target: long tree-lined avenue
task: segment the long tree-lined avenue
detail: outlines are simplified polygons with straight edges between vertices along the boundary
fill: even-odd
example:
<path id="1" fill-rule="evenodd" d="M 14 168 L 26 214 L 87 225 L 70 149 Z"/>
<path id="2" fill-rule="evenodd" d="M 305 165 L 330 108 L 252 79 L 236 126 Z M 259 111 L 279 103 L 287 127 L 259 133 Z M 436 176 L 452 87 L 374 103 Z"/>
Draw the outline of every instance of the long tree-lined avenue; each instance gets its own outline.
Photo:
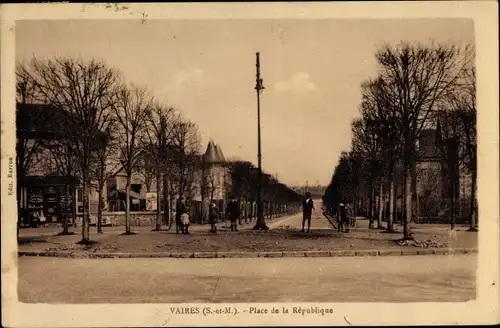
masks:
<path id="1" fill-rule="evenodd" d="M 72 21 L 21 21 L 16 25 L 17 147 L 17 211 L 18 293 L 20 302 L 56 304 L 182 303 L 363 302 L 457 302 L 476 301 L 479 225 L 477 167 L 476 50 L 473 23 L 462 19 L 376 20 L 192 20 L 96 21 L 90 25 L 85 19 Z"/>

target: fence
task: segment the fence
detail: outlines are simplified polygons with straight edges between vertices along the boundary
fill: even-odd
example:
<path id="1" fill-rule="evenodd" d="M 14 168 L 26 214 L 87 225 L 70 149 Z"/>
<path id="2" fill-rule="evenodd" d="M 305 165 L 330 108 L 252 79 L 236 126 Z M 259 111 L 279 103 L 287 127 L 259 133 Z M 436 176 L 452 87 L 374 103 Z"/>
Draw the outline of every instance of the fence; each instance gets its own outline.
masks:
<path id="1" fill-rule="evenodd" d="M 266 219 L 270 220 L 284 215 L 296 213 L 298 210 L 298 206 L 281 202 L 263 202 L 263 214 Z M 187 202 L 191 219 L 193 223 L 208 223 L 208 203 L 203 203 L 200 201 L 192 200 Z M 247 223 L 257 218 L 257 202 L 243 199 L 245 200 L 239 200 L 240 210 L 239 224 Z M 228 201 L 224 200 L 214 200 L 219 210 L 219 216 L 218 221 L 225 221 L 227 217 L 226 209 Z"/>
<path id="2" fill-rule="evenodd" d="M 286 215 L 294 214 L 300 211 L 300 205 L 283 202 L 269 202 L 267 201 L 263 203 L 263 214 L 267 221 Z M 196 200 L 186 200 L 186 206 L 191 217 L 191 222 L 195 224 L 203 224 L 208 223 L 208 210 L 209 206 L 208 202 L 203 202 Z M 108 204 L 108 210 L 102 213 L 103 217 L 109 219 L 112 225 L 117 226 L 124 224 L 125 210 L 125 204 L 120 204 L 111 200 Z M 135 211 L 131 206 L 130 218 L 131 225 L 137 226 L 154 225 L 156 218 L 156 211 Z M 241 214 L 239 220 L 239 224 L 248 223 L 257 218 L 257 202 L 243 199 L 239 201 Z M 227 218 L 226 211 L 228 200 L 214 200 L 219 210 L 219 215 L 218 222 L 224 222 Z M 97 215 L 97 201 L 90 201 L 90 212 L 93 217 Z M 171 222 L 175 215 L 176 202 L 174 200 L 170 205 L 169 217 Z M 82 212 L 77 213 L 76 225 L 81 225 Z M 162 201 L 160 209 L 162 215 L 164 210 L 164 204 Z"/>

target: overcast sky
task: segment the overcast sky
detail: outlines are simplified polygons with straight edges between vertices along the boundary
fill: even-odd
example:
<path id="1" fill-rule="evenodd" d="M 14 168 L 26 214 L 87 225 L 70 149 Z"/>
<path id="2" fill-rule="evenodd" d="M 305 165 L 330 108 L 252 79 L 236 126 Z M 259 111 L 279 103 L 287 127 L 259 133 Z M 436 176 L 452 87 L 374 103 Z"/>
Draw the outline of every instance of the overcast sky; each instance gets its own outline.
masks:
<path id="1" fill-rule="evenodd" d="M 204 149 L 211 138 L 220 145 L 226 157 L 236 157 L 257 163 L 256 101 L 255 88 L 255 52 L 261 52 L 261 73 L 266 89 L 261 97 L 263 170 L 278 175 L 279 179 L 288 184 L 328 184 L 341 151 L 350 147 L 350 121 L 358 115 L 361 82 L 376 73 L 374 54 L 378 46 L 386 42 L 396 44 L 402 40 L 428 42 L 432 39 L 441 42 L 474 43 L 473 20 L 434 19 L 404 20 L 337 20 L 149 20 L 144 24 L 136 20 L 108 20 L 28 21 L 18 22 L 16 26 L 16 57 L 20 62 L 35 55 L 39 59 L 68 56 L 103 59 L 110 65 L 120 69 L 128 80 L 148 87 L 157 99 L 181 109 L 184 115 L 198 124 L 202 137 Z"/>

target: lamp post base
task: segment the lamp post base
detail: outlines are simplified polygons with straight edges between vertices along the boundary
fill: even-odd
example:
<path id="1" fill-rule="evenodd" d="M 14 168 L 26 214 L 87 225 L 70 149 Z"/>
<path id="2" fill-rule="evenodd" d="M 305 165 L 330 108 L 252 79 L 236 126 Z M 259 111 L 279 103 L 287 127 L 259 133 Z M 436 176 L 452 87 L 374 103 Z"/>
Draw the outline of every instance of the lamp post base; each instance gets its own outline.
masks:
<path id="1" fill-rule="evenodd" d="M 264 224 L 257 222 L 255 226 L 254 225 L 253 230 L 260 230 L 269 231 L 270 229 L 264 222 Z"/>

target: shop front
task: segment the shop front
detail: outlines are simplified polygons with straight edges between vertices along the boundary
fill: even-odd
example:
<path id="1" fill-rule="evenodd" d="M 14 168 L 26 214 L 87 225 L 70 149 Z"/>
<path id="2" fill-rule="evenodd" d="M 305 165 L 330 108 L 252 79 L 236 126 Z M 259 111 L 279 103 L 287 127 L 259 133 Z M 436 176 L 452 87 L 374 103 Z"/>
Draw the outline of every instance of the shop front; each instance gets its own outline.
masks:
<path id="1" fill-rule="evenodd" d="M 43 216 L 46 223 L 62 223 L 67 214 L 69 220 L 72 220 L 74 202 L 73 202 L 75 191 L 74 187 L 76 183 L 74 179 L 70 177 L 58 176 L 29 176 L 24 179 L 22 188 L 24 197 L 22 207 L 24 209 L 22 217 L 22 223 L 26 226 L 32 226 L 36 222 L 38 217 Z"/>

